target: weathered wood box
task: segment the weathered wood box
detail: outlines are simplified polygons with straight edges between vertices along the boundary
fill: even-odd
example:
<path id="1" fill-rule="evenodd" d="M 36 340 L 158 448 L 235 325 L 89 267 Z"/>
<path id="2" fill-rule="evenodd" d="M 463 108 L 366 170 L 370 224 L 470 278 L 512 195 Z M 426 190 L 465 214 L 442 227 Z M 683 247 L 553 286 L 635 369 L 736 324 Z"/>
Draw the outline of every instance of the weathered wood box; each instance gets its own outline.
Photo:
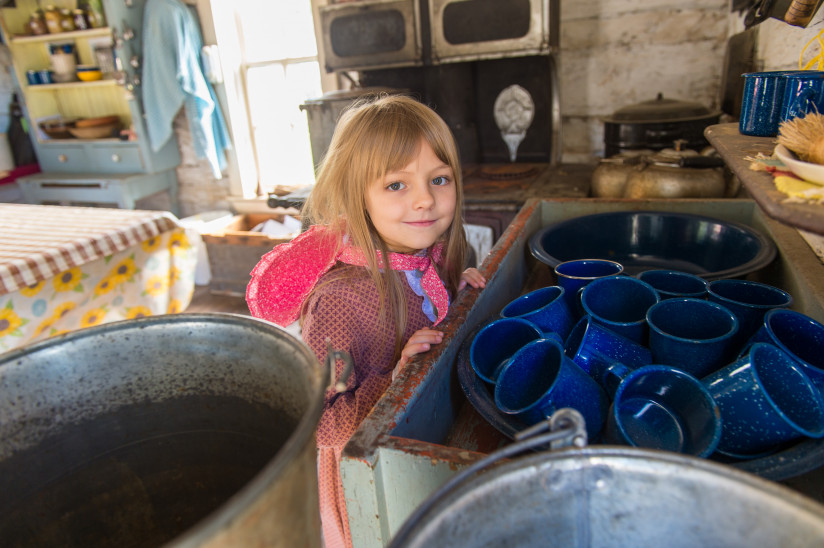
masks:
<path id="1" fill-rule="evenodd" d="M 573 217 L 611 211 L 648 210 L 699 214 L 747 224 L 773 239 L 779 254 L 770 266 L 747 277 L 785 288 L 795 299 L 793 308 L 822 321 L 824 316 L 824 265 L 796 230 L 766 217 L 753 201 L 746 199 L 690 200 L 530 199 L 495 245 L 480 267 L 489 282 L 484 290 L 467 290 L 460 294 L 443 326 L 446 338 L 436 349 L 411 361 L 390 387 L 344 449 L 341 468 L 354 545 L 361 547 L 385 546 L 416 506 L 459 470 L 509 441 L 479 415 L 462 391 L 454 366 L 461 346 L 474 329 L 518 295 L 542 285 L 553 285 L 554 277 L 549 268 L 532 258 L 527 244 L 529 236 L 541 227 Z M 822 490 L 806 479 L 787 483 L 801 490 Z"/>
<path id="2" fill-rule="evenodd" d="M 281 214 L 260 213 L 256 214 L 235 215 L 227 224 L 211 232 L 201 235 L 206 247 L 211 273 L 210 292 L 216 294 L 240 296 L 245 295 L 246 287 L 250 279 L 250 273 L 261 257 L 276 245 L 290 241 L 298 234 L 276 236 L 250 231 L 256 226 L 270 219 L 282 222 L 285 216 Z"/>

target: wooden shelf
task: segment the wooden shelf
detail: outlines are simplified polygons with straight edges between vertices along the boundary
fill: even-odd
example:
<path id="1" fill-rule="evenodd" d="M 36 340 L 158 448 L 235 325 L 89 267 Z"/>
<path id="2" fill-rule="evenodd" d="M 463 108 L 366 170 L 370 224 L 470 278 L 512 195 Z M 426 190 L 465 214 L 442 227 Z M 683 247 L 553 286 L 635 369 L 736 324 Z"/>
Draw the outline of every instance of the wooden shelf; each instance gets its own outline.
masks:
<path id="1" fill-rule="evenodd" d="M 66 89 L 96 87 L 109 87 L 119 85 L 116 79 L 101 79 L 101 80 L 85 82 L 81 81 L 77 81 L 61 83 L 30 85 L 27 87 L 28 91 L 52 91 Z"/>
<path id="2" fill-rule="evenodd" d="M 11 38 L 11 44 L 34 43 L 41 43 L 93 38 L 111 36 L 113 31 L 108 27 L 103 27 L 99 28 L 59 33 L 54 33 L 39 35 L 18 35 Z"/>
<path id="3" fill-rule="evenodd" d="M 776 188 L 771 174 L 764 171 L 754 171 L 750 169 L 750 161 L 746 158 L 753 157 L 760 153 L 771 157 L 776 144 L 775 137 L 753 137 L 740 134 L 737 123 L 710 125 L 705 131 L 705 135 L 711 145 L 715 148 L 731 170 L 740 180 L 755 201 L 767 215 L 785 224 L 824 236 L 824 205 L 809 203 L 787 203 L 788 196 Z"/>

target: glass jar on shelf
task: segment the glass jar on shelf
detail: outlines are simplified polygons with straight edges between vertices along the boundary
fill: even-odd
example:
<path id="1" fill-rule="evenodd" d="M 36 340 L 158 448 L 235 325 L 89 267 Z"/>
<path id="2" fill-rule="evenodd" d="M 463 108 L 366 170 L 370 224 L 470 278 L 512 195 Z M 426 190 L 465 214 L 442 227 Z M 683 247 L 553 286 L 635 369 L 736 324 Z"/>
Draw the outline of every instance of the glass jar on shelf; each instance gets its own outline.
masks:
<path id="1" fill-rule="evenodd" d="M 87 0 L 86 5 L 87 18 L 91 28 L 102 28 L 106 26 L 106 20 L 101 0 Z"/>
<path id="2" fill-rule="evenodd" d="M 60 14 L 60 22 L 61 32 L 70 32 L 75 30 L 76 28 L 73 17 L 71 11 L 67 8 L 62 8 L 59 10 Z"/>
<path id="3" fill-rule="evenodd" d="M 49 33 L 55 34 L 62 32 L 61 23 L 61 16 L 59 10 L 53 4 L 46 7 L 44 14 L 44 20 Z"/>
<path id="4" fill-rule="evenodd" d="M 36 11 L 30 15 L 29 21 L 27 22 L 26 29 L 29 35 L 43 35 L 49 32 L 44 20 L 42 11 Z"/>
<path id="5" fill-rule="evenodd" d="M 78 8 L 78 9 L 73 10 L 73 17 L 75 28 L 78 30 L 86 30 L 90 28 L 86 13 L 83 9 Z"/>

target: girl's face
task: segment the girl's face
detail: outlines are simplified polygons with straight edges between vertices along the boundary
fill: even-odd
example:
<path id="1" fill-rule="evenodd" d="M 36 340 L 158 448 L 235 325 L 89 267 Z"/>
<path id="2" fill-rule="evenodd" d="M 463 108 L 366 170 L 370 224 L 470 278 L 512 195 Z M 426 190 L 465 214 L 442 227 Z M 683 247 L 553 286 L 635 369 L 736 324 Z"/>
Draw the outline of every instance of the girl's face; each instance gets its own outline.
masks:
<path id="1" fill-rule="evenodd" d="M 431 246 L 447 231 L 453 220 L 456 204 L 456 188 L 452 169 L 438 158 L 428 143 L 422 138 L 417 156 L 405 167 L 371 183 L 366 190 L 366 208 L 374 226 L 392 252 L 413 253 Z"/>

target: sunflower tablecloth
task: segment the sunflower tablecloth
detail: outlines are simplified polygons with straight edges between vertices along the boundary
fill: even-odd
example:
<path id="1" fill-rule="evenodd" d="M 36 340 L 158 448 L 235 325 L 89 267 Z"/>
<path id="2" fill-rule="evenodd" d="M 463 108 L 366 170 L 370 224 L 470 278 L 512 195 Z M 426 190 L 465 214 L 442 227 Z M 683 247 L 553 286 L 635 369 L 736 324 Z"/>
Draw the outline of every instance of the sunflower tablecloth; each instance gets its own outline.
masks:
<path id="1" fill-rule="evenodd" d="M 169 212 L 18 204 L 0 204 L 0 353 L 64 332 L 115 321 L 145 316 L 181 312 L 189 305 L 193 294 L 196 251 L 177 219 Z"/>

